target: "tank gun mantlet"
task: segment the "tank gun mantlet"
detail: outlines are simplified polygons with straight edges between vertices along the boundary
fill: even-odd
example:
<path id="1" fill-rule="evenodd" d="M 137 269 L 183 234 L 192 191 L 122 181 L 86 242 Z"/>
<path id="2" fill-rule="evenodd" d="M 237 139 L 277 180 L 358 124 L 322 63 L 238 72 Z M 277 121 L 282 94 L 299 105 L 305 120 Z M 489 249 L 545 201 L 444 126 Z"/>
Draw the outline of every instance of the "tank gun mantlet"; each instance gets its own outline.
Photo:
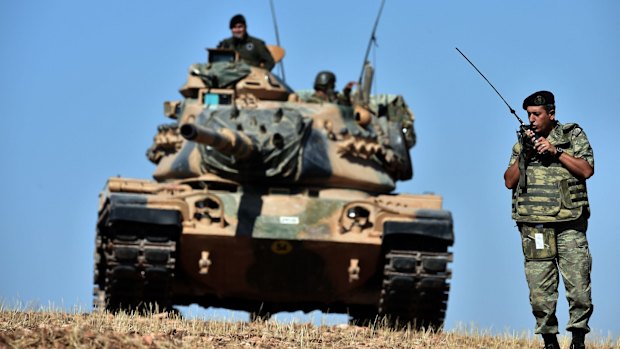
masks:
<path id="1" fill-rule="evenodd" d="M 304 140 L 310 132 L 312 123 L 311 118 L 304 117 L 299 109 L 281 103 L 275 108 L 266 108 L 267 103 L 261 103 L 261 108 L 246 109 L 235 106 L 205 109 L 191 122 L 180 125 L 180 134 L 194 146 L 200 158 L 198 162 L 202 173 L 208 172 L 237 181 L 260 180 L 267 178 L 293 180 L 299 176 L 302 170 L 301 165 Z"/>
<path id="2" fill-rule="evenodd" d="M 253 140 L 244 133 L 236 132 L 227 128 L 221 128 L 217 131 L 195 124 L 187 123 L 180 126 L 180 134 L 186 139 L 201 144 L 207 145 L 222 153 L 233 156 L 238 160 L 243 160 L 248 158 L 254 154 L 256 147 Z"/>

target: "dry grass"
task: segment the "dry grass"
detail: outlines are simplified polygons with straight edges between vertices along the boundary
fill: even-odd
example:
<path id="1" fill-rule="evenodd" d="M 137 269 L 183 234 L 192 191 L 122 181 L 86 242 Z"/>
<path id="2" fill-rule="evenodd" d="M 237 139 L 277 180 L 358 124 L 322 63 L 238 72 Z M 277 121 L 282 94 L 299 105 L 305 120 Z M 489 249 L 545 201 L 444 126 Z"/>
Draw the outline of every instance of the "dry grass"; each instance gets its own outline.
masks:
<path id="1" fill-rule="evenodd" d="M 463 330 L 438 332 L 405 330 L 394 331 L 381 324 L 369 327 L 362 327 L 342 325 L 332 326 L 316 326 L 309 324 L 282 324 L 271 321 L 250 323 L 242 322 L 187 320 L 165 314 L 156 314 L 145 316 L 123 313 L 115 315 L 101 312 L 87 313 L 70 313 L 53 310 L 39 311 L 2 309 L 0 305 L 0 348 L 211 348 L 416 348 L 540 348 L 543 344 L 537 339 L 533 340 L 527 335 L 493 335 L 474 330 Z M 620 340 L 608 338 L 593 341 L 589 338 L 588 349 L 620 349 Z M 562 348 L 569 348 L 569 338 L 561 337 Z"/>

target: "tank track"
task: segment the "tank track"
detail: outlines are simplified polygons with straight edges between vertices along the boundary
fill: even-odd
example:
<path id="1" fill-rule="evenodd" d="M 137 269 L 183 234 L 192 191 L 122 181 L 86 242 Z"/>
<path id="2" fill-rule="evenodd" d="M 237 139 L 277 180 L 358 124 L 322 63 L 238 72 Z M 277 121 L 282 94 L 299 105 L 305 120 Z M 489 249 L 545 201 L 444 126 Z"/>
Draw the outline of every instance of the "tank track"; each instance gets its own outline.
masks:
<path id="1" fill-rule="evenodd" d="M 449 286 L 448 280 L 451 276 L 451 271 L 447 268 L 447 264 L 452 261 L 452 254 L 448 252 L 432 252 L 392 250 L 385 255 L 386 263 L 384 269 L 382 288 L 379 303 L 379 316 L 385 316 L 392 326 L 406 326 L 410 325 L 416 328 L 439 328 L 443 325 L 447 305 Z"/>
<path id="2" fill-rule="evenodd" d="M 94 309 L 104 309 L 115 312 L 120 310 L 146 312 L 158 312 L 171 310 L 171 288 L 175 272 L 176 242 L 171 238 L 174 234 L 168 234 L 156 225 L 138 224 L 131 222 L 115 222 L 109 226 L 99 231 L 96 238 L 95 267 Z"/>

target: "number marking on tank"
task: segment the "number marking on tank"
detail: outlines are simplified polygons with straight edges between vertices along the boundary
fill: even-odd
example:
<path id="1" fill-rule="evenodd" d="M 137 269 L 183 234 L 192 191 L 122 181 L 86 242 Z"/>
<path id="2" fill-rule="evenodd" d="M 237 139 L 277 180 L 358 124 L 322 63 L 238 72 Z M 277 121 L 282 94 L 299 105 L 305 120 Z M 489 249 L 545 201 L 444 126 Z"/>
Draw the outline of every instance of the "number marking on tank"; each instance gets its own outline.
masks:
<path id="1" fill-rule="evenodd" d="M 295 216 L 280 216 L 280 218 L 279 220 L 281 224 L 292 224 L 296 225 L 299 224 L 299 217 Z"/>

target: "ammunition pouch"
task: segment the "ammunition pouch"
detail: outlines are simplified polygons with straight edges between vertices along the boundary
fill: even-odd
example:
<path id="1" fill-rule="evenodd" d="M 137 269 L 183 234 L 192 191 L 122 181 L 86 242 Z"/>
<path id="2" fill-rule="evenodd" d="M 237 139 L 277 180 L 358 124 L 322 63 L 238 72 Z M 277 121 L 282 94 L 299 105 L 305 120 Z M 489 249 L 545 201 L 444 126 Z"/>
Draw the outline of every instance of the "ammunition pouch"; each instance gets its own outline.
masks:
<path id="1" fill-rule="evenodd" d="M 551 260 L 555 259 L 557 254 L 556 231 L 553 227 L 546 227 L 541 224 L 537 225 L 521 225 L 520 228 L 523 252 L 526 260 Z"/>

